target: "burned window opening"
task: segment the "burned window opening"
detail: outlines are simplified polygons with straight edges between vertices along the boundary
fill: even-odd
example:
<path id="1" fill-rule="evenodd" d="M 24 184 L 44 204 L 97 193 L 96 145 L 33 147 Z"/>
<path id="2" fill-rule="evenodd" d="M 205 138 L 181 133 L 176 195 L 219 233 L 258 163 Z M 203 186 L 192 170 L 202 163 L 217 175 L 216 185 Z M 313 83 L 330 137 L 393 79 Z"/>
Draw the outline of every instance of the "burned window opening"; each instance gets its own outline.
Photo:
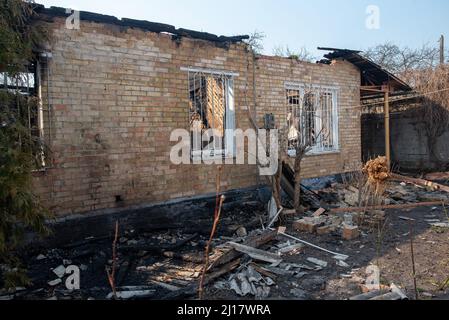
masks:
<path id="1" fill-rule="evenodd" d="M 298 139 L 301 139 L 300 143 L 304 146 L 310 146 L 311 149 L 309 154 L 315 154 L 338 151 L 338 121 L 337 90 L 333 89 L 318 87 L 308 88 L 297 86 L 297 88 L 287 87 L 286 91 L 287 105 L 288 141 L 288 152 L 290 156 L 295 156 Z"/>
<path id="2" fill-rule="evenodd" d="M 191 135 L 192 157 L 194 158 L 206 156 L 211 157 L 220 157 L 231 156 L 233 153 L 232 137 L 227 137 L 226 133 L 228 129 L 234 129 L 234 106 L 233 83 L 233 76 L 221 73 L 217 73 L 201 71 L 189 71 L 189 119 Z"/>
<path id="3" fill-rule="evenodd" d="M 0 89 L 11 93 L 22 96 L 29 102 L 24 106 L 18 105 L 10 107 L 11 116 L 22 123 L 28 130 L 31 143 L 36 146 L 32 148 L 35 161 L 36 170 L 40 170 L 46 167 L 47 148 L 45 147 L 44 126 L 45 119 L 42 98 L 41 78 L 42 66 L 39 62 L 34 62 L 29 64 L 26 71 L 11 74 L 4 72 L 0 72 Z"/>

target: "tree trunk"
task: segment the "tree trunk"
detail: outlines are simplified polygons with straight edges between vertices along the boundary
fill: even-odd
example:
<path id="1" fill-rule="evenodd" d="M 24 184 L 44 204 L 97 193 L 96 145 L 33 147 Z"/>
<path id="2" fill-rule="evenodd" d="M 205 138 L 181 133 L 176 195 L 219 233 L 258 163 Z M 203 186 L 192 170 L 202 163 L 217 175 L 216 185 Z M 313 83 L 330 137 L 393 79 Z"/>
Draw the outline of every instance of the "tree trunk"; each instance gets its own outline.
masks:
<path id="1" fill-rule="evenodd" d="M 297 148 L 296 152 L 296 156 L 295 160 L 294 169 L 295 176 L 294 177 L 295 182 L 294 191 L 294 208 L 297 214 L 299 215 L 304 213 L 301 204 L 301 165 L 302 159 L 304 155 L 304 151 L 299 148 Z"/>
<path id="2" fill-rule="evenodd" d="M 281 186 L 282 166 L 282 162 L 279 162 L 278 169 L 277 173 L 272 177 L 272 182 L 273 196 L 276 202 L 277 207 L 279 210 L 282 206 L 281 195 Z"/>
<path id="3" fill-rule="evenodd" d="M 276 202 L 277 207 L 279 210 L 282 206 L 281 191 L 281 184 L 283 169 L 283 158 L 284 150 L 286 150 L 286 147 L 284 145 L 285 141 L 284 140 L 284 134 L 283 130 L 278 130 L 280 131 L 279 138 L 279 143 L 278 148 L 279 146 L 278 159 L 278 169 L 276 173 L 273 177 L 272 179 L 272 183 L 273 195 Z"/>

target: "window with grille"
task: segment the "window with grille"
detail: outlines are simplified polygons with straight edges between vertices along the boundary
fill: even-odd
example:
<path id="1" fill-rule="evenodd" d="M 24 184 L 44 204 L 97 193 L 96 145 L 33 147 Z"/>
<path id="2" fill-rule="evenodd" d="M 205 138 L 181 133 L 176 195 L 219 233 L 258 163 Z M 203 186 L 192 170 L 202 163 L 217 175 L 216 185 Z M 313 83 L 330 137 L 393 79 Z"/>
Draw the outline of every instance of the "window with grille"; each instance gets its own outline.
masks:
<path id="1" fill-rule="evenodd" d="M 43 169 L 46 165 L 45 159 L 46 155 L 44 144 L 44 112 L 42 104 L 42 100 L 39 81 L 41 71 L 38 63 L 29 64 L 27 72 L 22 72 L 12 75 L 5 72 L 0 72 L 0 89 L 23 96 L 29 102 L 25 105 L 18 104 L 14 106 L 8 106 L 8 110 L 16 120 L 14 121 L 20 121 L 23 125 L 28 127 L 29 135 L 36 148 L 33 149 L 33 156 L 36 161 L 36 169 Z"/>
<path id="2" fill-rule="evenodd" d="M 216 72 L 196 70 L 188 70 L 189 78 L 189 118 L 192 143 L 192 157 L 226 157 L 233 156 L 234 152 L 234 135 L 230 133 L 235 129 L 234 91 L 233 86 L 233 75 Z"/>
<path id="3" fill-rule="evenodd" d="M 296 156 L 296 148 L 298 141 L 303 145 L 309 145 L 311 149 L 309 153 L 313 154 L 338 151 L 339 147 L 338 142 L 338 120 L 337 89 L 332 88 L 314 87 L 309 87 L 293 85 L 288 85 L 286 88 L 287 110 L 288 136 L 288 152 L 290 156 Z"/>

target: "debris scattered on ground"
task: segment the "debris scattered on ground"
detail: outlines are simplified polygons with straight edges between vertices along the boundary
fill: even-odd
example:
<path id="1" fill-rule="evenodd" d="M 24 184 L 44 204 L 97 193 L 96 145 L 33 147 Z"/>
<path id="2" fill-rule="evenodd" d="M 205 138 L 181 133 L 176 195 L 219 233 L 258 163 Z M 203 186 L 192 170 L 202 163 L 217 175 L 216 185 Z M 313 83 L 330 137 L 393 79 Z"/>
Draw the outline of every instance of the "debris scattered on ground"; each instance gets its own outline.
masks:
<path id="1" fill-rule="evenodd" d="M 298 253 L 302 251 L 304 247 L 304 245 L 299 243 L 297 244 L 290 244 L 289 241 L 286 245 L 281 247 L 278 252 L 282 255 L 293 255 Z"/>
<path id="2" fill-rule="evenodd" d="M 359 227 L 357 226 L 344 224 L 343 226 L 342 235 L 343 239 L 348 240 L 348 241 L 353 240 L 359 237 L 360 235 Z"/>
<path id="3" fill-rule="evenodd" d="M 449 228 L 449 222 L 440 222 L 436 223 L 430 223 L 431 226 L 439 228 Z"/>
<path id="4" fill-rule="evenodd" d="M 54 273 L 59 277 L 57 278 L 61 278 L 65 275 L 66 271 L 66 267 L 63 265 L 58 266 L 57 268 L 53 269 L 53 273 Z"/>
<path id="5" fill-rule="evenodd" d="M 307 262 L 308 261 L 317 265 L 323 268 L 326 268 L 328 264 L 326 261 L 323 261 L 312 257 L 308 257 L 310 258 L 307 258 Z"/>
<path id="6" fill-rule="evenodd" d="M 365 293 L 351 297 L 349 300 L 408 300 L 408 297 L 404 294 L 402 290 L 394 284 L 390 284 L 392 285 L 387 289 L 389 290 L 381 290 L 383 289 L 369 291 Z"/>
<path id="7" fill-rule="evenodd" d="M 247 231 L 245 227 L 241 227 L 237 229 L 236 233 L 237 237 L 242 238 L 247 236 L 248 235 Z"/>
<path id="8" fill-rule="evenodd" d="M 274 265 L 279 265 L 282 261 L 282 260 L 279 255 L 268 252 L 243 245 L 232 242 L 228 244 L 236 250 L 236 251 L 247 254 L 247 255 L 256 260 L 258 260 L 268 262 Z"/>
<path id="9" fill-rule="evenodd" d="M 229 282 L 220 282 L 215 285 L 215 287 L 224 290 L 228 289 L 233 291 L 239 296 L 246 297 L 244 296 L 251 295 L 258 299 L 265 299 L 269 297 L 270 291 L 270 287 L 274 285 L 275 283 L 273 279 L 262 275 L 257 271 L 250 265 L 241 270 L 237 273 L 231 276 Z"/>
<path id="10" fill-rule="evenodd" d="M 449 179 L 449 172 L 435 172 L 437 173 L 432 173 L 425 175 L 425 179 L 427 180 L 434 181 L 448 181 Z"/>
<path id="11" fill-rule="evenodd" d="M 48 282 L 48 285 L 53 287 L 58 285 L 62 283 L 62 280 L 59 278 Z"/>
<path id="12" fill-rule="evenodd" d="M 446 294 L 448 276 L 444 264 L 445 257 L 432 249 L 437 243 L 442 250 L 449 249 L 445 243 L 449 221 L 444 205 L 449 199 L 443 188 L 415 183 L 396 176 L 395 181 L 387 184 L 382 205 L 359 207 L 359 188 L 348 183 L 327 182 L 312 194 L 321 200 L 317 208 L 317 199 L 305 209 L 304 216 L 298 216 L 290 209 L 272 211 L 271 220 L 264 204 L 242 207 L 223 217 L 223 227 L 212 244 L 210 262 L 205 283 L 207 298 L 232 299 L 243 297 L 251 299 L 267 299 L 279 297 L 290 299 L 347 299 L 362 295 L 363 299 L 384 300 L 399 300 L 414 295 L 412 279 L 405 270 L 410 270 L 409 225 L 401 217 L 413 219 L 418 239 L 415 244 L 418 272 L 421 277 L 428 276 L 427 282 L 421 281 L 424 289 L 420 296 L 431 299 Z M 117 287 L 116 298 L 122 300 L 151 299 L 185 299 L 196 298 L 199 279 L 204 261 L 204 250 L 208 235 L 199 233 L 188 234 L 176 230 L 147 233 L 124 229 L 119 238 L 116 281 Z M 29 275 L 33 284 L 24 290 L 0 291 L 0 300 L 21 299 L 114 299 L 105 274 L 105 266 L 111 264 L 110 238 L 97 239 L 92 237 L 58 248 L 37 248 L 29 253 Z M 382 260 L 382 277 L 401 286 L 399 292 L 394 285 L 375 292 L 365 292 L 367 274 L 363 268 L 376 260 Z M 65 283 L 67 277 L 66 268 L 72 265 L 78 266 L 81 273 L 82 290 L 67 290 Z M 380 161 L 368 168 L 375 179 L 383 181 L 385 171 Z M 382 247 L 378 246 L 382 235 Z M 436 283 L 434 287 L 426 283 Z"/>
<path id="13" fill-rule="evenodd" d="M 121 288 L 117 288 L 116 294 L 115 295 L 117 299 L 122 300 L 127 300 L 139 298 L 146 298 L 153 297 L 155 293 L 155 290 L 148 287 L 123 287 Z M 115 296 L 112 292 L 107 295 L 106 299 L 111 299 Z"/>

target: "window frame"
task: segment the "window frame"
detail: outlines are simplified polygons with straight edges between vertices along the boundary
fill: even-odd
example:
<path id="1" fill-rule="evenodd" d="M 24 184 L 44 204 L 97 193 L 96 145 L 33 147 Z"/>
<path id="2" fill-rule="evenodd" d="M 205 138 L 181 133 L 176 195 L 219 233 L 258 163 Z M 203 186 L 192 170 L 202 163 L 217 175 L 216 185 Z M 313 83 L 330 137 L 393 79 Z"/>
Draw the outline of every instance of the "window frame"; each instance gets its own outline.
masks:
<path id="1" fill-rule="evenodd" d="M 299 107 L 302 113 L 304 102 L 304 97 L 306 93 L 306 89 L 311 91 L 314 96 L 315 106 L 321 105 L 320 101 L 322 94 L 331 94 L 332 108 L 331 113 L 332 119 L 332 135 L 333 147 L 327 149 L 317 143 L 313 145 L 306 155 L 320 155 L 332 153 L 340 153 L 339 132 L 339 100 L 340 88 L 336 86 L 315 85 L 317 84 L 308 85 L 301 83 L 286 82 L 284 88 L 285 93 L 287 94 L 289 90 L 295 91 L 299 91 L 299 103 L 297 106 L 293 105 L 288 101 L 288 97 L 286 95 L 286 108 L 287 114 L 294 114 L 289 110 L 293 107 Z M 321 128 L 322 126 L 323 116 L 315 116 L 315 128 Z M 296 150 L 291 150 L 289 148 L 288 153 L 289 157 L 296 157 Z M 323 108 L 320 106 L 315 112 L 319 114 L 323 112 Z M 287 125 L 290 130 L 290 123 L 287 118 Z"/>
<path id="2" fill-rule="evenodd" d="M 33 97 L 37 99 L 37 104 L 35 110 L 28 108 L 28 129 L 30 136 L 39 140 L 40 147 L 38 153 L 34 155 L 37 159 L 36 168 L 31 171 L 36 172 L 44 171 L 48 168 L 48 155 L 44 147 L 45 139 L 44 129 L 45 127 L 42 87 L 42 74 L 43 64 L 39 59 L 35 59 L 28 64 L 27 69 L 18 73 L 17 78 L 13 78 L 5 71 L 1 71 L 0 84 L 0 90 L 13 91 L 20 95 L 28 97 Z M 31 118 L 31 113 L 35 113 L 35 117 Z M 32 123 L 32 118 L 33 120 L 34 126 Z"/>
<path id="3" fill-rule="evenodd" d="M 189 103 L 191 100 L 190 94 L 191 90 L 191 74 L 198 74 L 199 76 L 210 75 L 216 78 L 220 77 L 226 81 L 223 82 L 224 86 L 224 106 L 225 106 L 223 123 L 224 129 L 223 128 L 224 135 L 221 147 L 221 149 L 204 149 L 202 145 L 200 150 L 194 150 L 193 142 L 191 145 L 191 157 L 193 160 L 204 159 L 210 160 L 235 157 L 236 152 L 235 139 L 234 134 L 230 135 L 229 132 L 234 132 L 236 128 L 235 119 L 235 85 L 234 87 L 235 78 L 240 75 L 237 73 L 209 69 L 195 68 L 187 67 L 189 68 L 182 67 L 181 70 L 187 72 L 188 92 Z M 189 109 L 188 116 L 188 122 L 190 125 L 191 119 L 191 113 Z M 189 127 L 191 136 L 191 141 L 193 141 L 191 127 Z"/>

